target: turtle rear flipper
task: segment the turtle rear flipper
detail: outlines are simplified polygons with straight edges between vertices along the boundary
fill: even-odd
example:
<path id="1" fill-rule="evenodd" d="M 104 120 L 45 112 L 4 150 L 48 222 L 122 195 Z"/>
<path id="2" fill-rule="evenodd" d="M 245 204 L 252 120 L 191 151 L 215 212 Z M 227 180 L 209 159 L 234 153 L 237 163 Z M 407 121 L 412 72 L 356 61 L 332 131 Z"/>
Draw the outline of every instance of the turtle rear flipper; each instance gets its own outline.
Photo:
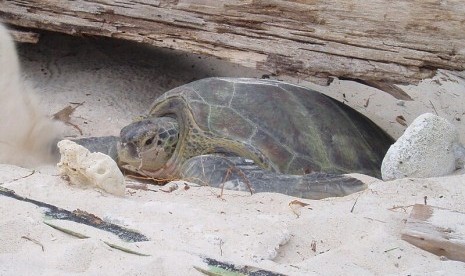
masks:
<path id="1" fill-rule="evenodd" d="M 202 155 L 191 158 L 184 163 L 181 169 L 181 175 L 183 179 L 203 185 L 215 187 L 223 187 L 230 190 L 251 191 L 255 193 L 260 192 L 274 192 L 307 199 L 320 199 L 330 197 L 339 197 L 363 190 L 367 188 L 366 184 L 359 180 L 348 176 L 335 174 L 330 174 L 318 172 L 304 175 L 293 175 L 281 174 L 264 170 L 252 162 L 254 161 L 239 157 L 229 157 L 218 155 Z"/>

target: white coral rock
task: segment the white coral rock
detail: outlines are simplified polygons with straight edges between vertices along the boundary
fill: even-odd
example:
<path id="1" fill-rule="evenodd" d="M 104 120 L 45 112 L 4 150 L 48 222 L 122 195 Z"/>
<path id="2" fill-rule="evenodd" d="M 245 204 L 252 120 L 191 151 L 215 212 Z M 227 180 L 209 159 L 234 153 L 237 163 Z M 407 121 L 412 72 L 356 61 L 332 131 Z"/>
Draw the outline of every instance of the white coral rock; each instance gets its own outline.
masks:
<path id="1" fill-rule="evenodd" d="M 115 161 L 105 154 L 97 152 L 95 153 L 91 153 L 85 148 L 69 140 L 61 140 L 58 144 L 61 156 L 58 166 L 61 174 L 69 177 L 71 183 L 76 185 L 96 187 L 105 191 L 105 192 L 119 196 L 124 196 L 125 192 L 125 180 Z"/>
<path id="2" fill-rule="evenodd" d="M 443 118 L 430 113 L 425 113 L 416 118 L 406 130 L 402 136 L 391 146 L 383 160 L 381 170 L 383 180 L 389 180 L 407 177 L 413 177 L 422 178 L 448 175 L 463 166 L 463 148 L 459 141 L 459 136 L 455 126 Z"/>

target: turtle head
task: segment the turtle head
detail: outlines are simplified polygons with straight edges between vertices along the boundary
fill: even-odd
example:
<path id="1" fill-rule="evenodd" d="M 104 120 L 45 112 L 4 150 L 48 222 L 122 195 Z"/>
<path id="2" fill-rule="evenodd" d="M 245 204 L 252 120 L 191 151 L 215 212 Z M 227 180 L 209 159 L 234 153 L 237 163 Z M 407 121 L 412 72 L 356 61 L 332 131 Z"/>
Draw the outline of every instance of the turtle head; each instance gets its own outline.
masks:
<path id="1" fill-rule="evenodd" d="M 147 171 L 151 172 L 156 171 L 162 168 L 172 156 L 176 148 L 179 133 L 178 124 L 175 119 L 168 117 L 161 117 L 157 118 L 147 118 L 130 124 L 122 129 L 120 135 L 120 142 L 118 146 L 118 161 L 123 168 L 136 172 Z"/>

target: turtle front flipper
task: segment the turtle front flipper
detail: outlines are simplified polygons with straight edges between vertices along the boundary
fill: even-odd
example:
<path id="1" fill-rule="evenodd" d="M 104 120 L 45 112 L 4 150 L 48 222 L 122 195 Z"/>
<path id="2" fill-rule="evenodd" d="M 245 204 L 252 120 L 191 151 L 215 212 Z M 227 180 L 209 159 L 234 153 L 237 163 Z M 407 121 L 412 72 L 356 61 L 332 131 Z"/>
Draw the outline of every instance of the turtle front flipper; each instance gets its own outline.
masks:
<path id="1" fill-rule="evenodd" d="M 251 191 L 254 193 L 261 192 L 269 192 L 280 193 L 292 196 L 309 199 L 321 199 L 329 197 L 340 197 L 363 190 L 367 188 L 366 184 L 359 180 L 348 176 L 342 175 L 322 173 L 317 172 L 305 175 L 293 175 L 281 174 L 264 170 L 252 162 L 254 161 L 239 157 L 229 157 L 218 155 L 202 155 L 191 158 L 184 163 L 181 169 L 181 175 L 183 179 L 199 184 L 215 187 L 223 187 L 230 190 Z"/>
<path id="2" fill-rule="evenodd" d="M 77 139 L 73 139 L 72 141 L 86 148 L 91 152 L 100 152 L 110 156 L 114 160 L 117 162 L 118 158 L 117 146 L 121 138 L 114 136 L 104 136 L 102 137 L 92 137 Z"/>

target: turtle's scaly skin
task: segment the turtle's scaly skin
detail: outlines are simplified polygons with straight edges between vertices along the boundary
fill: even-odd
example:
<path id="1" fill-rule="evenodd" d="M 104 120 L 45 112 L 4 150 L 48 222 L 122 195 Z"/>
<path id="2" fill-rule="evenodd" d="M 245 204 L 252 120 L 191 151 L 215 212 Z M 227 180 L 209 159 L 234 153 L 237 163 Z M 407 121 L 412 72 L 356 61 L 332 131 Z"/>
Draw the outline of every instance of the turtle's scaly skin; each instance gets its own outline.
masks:
<path id="1" fill-rule="evenodd" d="M 118 146 L 118 156 L 122 158 L 125 156 L 133 156 L 138 158 L 125 158 L 128 168 L 136 168 L 136 172 L 140 167 L 150 168 L 150 170 L 155 170 L 164 167 L 174 153 L 178 141 L 179 129 L 177 121 L 169 117 L 148 119 L 137 121 L 123 128 L 120 133 L 120 142 Z"/>
<path id="2" fill-rule="evenodd" d="M 181 167 L 189 158 L 200 155 L 225 152 L 250 159 L 263 168 L 280 173 L 295 174 L 304 174 L 314 172 L 337 173 L 348 173 L 357 172 L 379 177 L 382 160 L 393 139 L 367 118 L 349 107 L 318 92 L 282 82 L 267 80 L 216 78 L 208 78 L 185 85 L 167 92 L 155 101 L 150 111 L 151 117 L 163 117 L 168 116 L 177 119 L 179 126 L 179 141 L 173 156 L 162 171 L 145 170 L 146 174 L 158 177 L 178 176 Z"/>

